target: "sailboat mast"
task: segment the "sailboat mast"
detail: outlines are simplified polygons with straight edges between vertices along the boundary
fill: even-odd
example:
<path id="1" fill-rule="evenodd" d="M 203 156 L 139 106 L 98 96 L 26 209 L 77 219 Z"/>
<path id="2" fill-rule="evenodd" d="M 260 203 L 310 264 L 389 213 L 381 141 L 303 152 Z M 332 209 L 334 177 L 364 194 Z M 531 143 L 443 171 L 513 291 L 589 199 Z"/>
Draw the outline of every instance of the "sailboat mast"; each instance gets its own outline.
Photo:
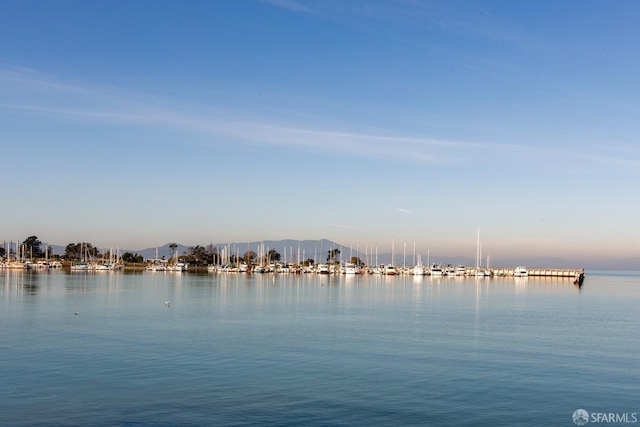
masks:
<path id="1" fill-rule="evenodd" d="M 393 240 L 392 241 L 392 249 L 391 262 L 391 266 L 394 266 L 394 256 L 395 244 Z"/>
<path id="2" fill-rule="evenodd" d="M 475 260 L 475 265 L 476 271 L 478 268 L 478 256 L 479 238 L 479 227 L 477 230 L 476 253 Z"/>
<path id="3" fill-rule="evenodd" d="M 416 243 L 414 240 L 413 251 L 413 264 L 415 267 L 416 263 Z"/>
<path id="4" fill-rule="evenodd" d="M 403 242 L 403 269 L 406 268 L 406 242 Z"/>
<path id="5" fill-rule="evenodd" d="M 480 251 L 480 230 L 478 227 L 477 232 L 477 239 L 476 258 L 476 270 L 478 270 L 480 266 L 480 256 L 481 258 Z"/>

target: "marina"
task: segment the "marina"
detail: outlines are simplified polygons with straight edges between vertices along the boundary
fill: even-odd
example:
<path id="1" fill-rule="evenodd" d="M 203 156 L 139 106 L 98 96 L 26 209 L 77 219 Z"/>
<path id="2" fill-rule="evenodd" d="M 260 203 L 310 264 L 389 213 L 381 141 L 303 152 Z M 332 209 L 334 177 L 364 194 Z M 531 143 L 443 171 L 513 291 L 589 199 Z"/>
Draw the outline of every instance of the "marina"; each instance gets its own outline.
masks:
<path id="1" fill-rule="evenodd" d="M 395 262 L 395 245 L 392 240 L 390 260 L 387 264 L 378 263 L 378 251 L 367 247 L 364 254 L 350 247 L 347 256 L 344 246 L 331 242 L 324 261 L 321 240 L 319 251 L 315 248 L 313 258 L 307 257 L 304 249 L 290 245 L 287 254 L 287 246 L 283 247 L 284 256 L 260 242 L 255 244 L 256 252 L 251 251 L 252 243 L 245 243 L 246 251 L 241 257 L 239 244 L 209 245 L 209 252 L 195 257 L 185 252 L 180 256 L 177 244 L 167 244 L 172 253 L 168 257 L 160 256 L 159 247 L 155 248 L 154 256 L 134 262 L 126 262 L 118 248 L 105 249 L 103 254 L 90 244 L 80 243 L 74 245 L 77 252 L 65 253 L 66 257 L 51 255 L 48 244 L 43 252 L 39 247 L 40 243 L 35 236 L 30 237 L 30 245 L 5 241 L 0 254 L 0 270 L 38 270 L 59 268 L 76 272 L 106 272 L 128 270 L 142 270 L 154 273 L 183 273 L 194 272 L 252 274 L 317 274 L 374 275 L 403 276 L 410 275 L 440 277 L 459 277 L 470 276 L 478 278 L 505 277 L 543 277 L 572 278 L 582 284 L 585 275 L 584 268 L 560 268 L 515 266 L 489 267 L 490 256 L 482 264 L 482 248 L 479 228 L 477 233 L 475 266 L 444 264 L 428 261 L 425 266 L 414 242 L 413 256 L 408 256 L 405 243 L 401 265 Z M 41 258 L 33 257 L 34 252 L 44 254 Z"/>
<path id="2" fill-rule="evenodd" d="M 244 257 L 240 257 L 239 250 L 235 248 L 235 255 L 229 247 L 224 247 L 211 259 L 219 262 L 204 265 L 197 263 L 190 265 L 188 257 L 179 255 L 176 244 L 169 245 L 172 250 L 170 258 L 159 257 L 159 249 L 155 248 L 155 257 L 140 263 L 126 263 L 117 249 L 106 250 L 103 255 L 89 244 L 79 243 L 77 259 L 66 260 L 58 256 L 49 257 L 49 246 L 45 247 L 44 258 L 33 258 L 34 248 L 16 241 L 15 250 L 12 241 L 3 245 L 3 255 L 0 259 L 0 270 L 42 270 L 59 269 L 77 274 L 84 273 L 100 273 L 141 270 L 151 273 L 184 274 L 193 273 L 257 275 L 268 274 L 304 274 L 357 276 L 366 275 L 405 276 L 421 276 L 453 278 L 472 277 L 479 279 L 489 279 L 493 277 L 512 277 L 516 278 L 539 277 L 566 279 L 573 279 L 573 283 L 582 286 L 585 276 L 584 268 L 564 268 L 526 267 L 522 265 L 515 267 L 489 267 L 489 257 L 484 267 L 482 264 L 480 235 L 478 229 L 476 261 L 475 266 L 432 263 L 423 266 L 420 254 L 416 256 L 414 244 L 413 260 L 416 264 L 407 264 L 406 244 L 402 265 L 395 265 L 392 245 L 391 263 L 370 265 L 362 261 L 350 248 L 348 261 L 343 260 L 341 251 L 335 248 L 328 251 L 327 262 L 317 262 L 313 259 L 304 257 L 298 248 L 297 261 L 279 261 L 279 255 L 276 251 L 265 248 L 263 244 L 257 246 L 258 253 L 247 250 Z M 289 251 L 290 260 L 294 252 L 292 246 Z M 36 253 L 43 252 L 36 246 Z M 364 259 L 370 260 L 367 252 Z M 287 259 L 286 246 L 284 258 Z"/>
<path id="3" fill-rule="evenodd" d="M 143 269 L 150 272 L 177 272 L 181 273 L 206 271 L 213 273 L 261 274 L 269 273 L 284 274 L 344 274 L 355 275 L 380 274 L 393 276 L 400 275 L 421 275 L 439 277 L 458 277 L 462 276 L 489 277 L 497 276 L 502 277 L 526 277 L 530 276 L 541 277 L 576 278 L 584 275 L 586 271 L 582 268 L 540 268 L 508 267 L 485 268 L 479 269 L 462 265 L 455 266 L 449 265 L 444 268 L 437 264 L 427 267 L 421 265 L 407 266 L 382 265 L 378 267 L 361 266 L 350 263 L 342 265 L 329 265 L 325 263 L 321 263 L 316 266 L 301 266 L 294 264 L 249 265 L 245 264 L 233 265 L 212 265 L 205 267 L 190 266 L 186 263 L 180 262 L 170 265 L 164 260 L 154 259 L 143 266 L 112 262 L 84 262 L 74 263 L 55 261 L 28 261 L 12 260 L 0 261 L 0 270 L 24 270 L 67 269 L 73 272 L 82 272 L 134 270 Z"/>
<path id="4" fill-rule="evenodd" d="M 436 264 L 430 267 L 425 267 L 421 265 L 405 266 L 381 265 L 377 267 L 363 266 L 356 266 L 352 264 L 331 267 L 326 264 L 321 264 L 307 268 L 292 264 L 285 267 L 279 264 L 275 264 L 268 266 L 254 266 L 250 268 L 246 266 L 237 268 L 230 266 L 208 266 L 207 271 L 211 273 L 238 273 L 253 274 L 276 273 L 309 274 L 383 275 L 394 276 L 406 276 L 459 277 L 471 276 L 476 277 L 540 277 L 569 278 L 576 279 L 585 275 L 585 270 L 581 268 L 540 268 L 510 267 L 486 268 L 478 269 L 461 265 L 455 266 L 449 265 L 444 268 Z"/>

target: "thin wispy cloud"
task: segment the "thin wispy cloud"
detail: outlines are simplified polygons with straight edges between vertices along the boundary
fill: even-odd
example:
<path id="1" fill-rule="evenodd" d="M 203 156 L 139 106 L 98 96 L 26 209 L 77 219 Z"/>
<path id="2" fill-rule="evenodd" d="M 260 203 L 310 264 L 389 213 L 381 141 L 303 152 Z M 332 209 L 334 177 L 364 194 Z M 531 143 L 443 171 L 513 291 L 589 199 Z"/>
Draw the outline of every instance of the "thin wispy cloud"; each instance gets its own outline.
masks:
<path id="1" fill-rule="evenodd" d="M 12 88 L 16 87 L 32 91 L 50 91 L 63 93 L 83 97 L 98 98 L 105 100 L 112 97 L 105 92 L 102 92 L 78 85 L 61 82 L 52 75 L 29 67 L 21 67 L 14 69 L 0 69 L 0 84 L 5 84 Z"/>
<path id="2" fill-rule="evenodd" d="M 413 214 L 414 212 L 413 210 L 402 208 L 396 208 L 396 212 L 398 212 L 404 214 Z"/>
<path id="3" fill-rule="evenodd" d="M 257 144 L 277 145 L 319 150 L 326 152 L 346 153 L 360 157 L 419 162 L 446 162 L 447 156 L 443 156 L 443 150 L 478 150 L 486 147 L 476 144 L 436 139 L 349 132 L 293 125 L 273 125 L 286 121 L 286 118 L 258 118 L 250 121 L 223 109 L 218 109 L 163 100 L 159 102 L 151 96 L 136 94 L 129 95 L 123 90 L 102 91 L 98 88 L 88 88 L 67 83 L 59 83 L 50 78 L 38 79 L 35 73 L 13 73 L 2 70 L 0 77 L 6 85 L 21 86 L 30 94 L 29 103 L 1 102 L 4 97 L 0 97 L 0 108 L 61 116 L 76 120 L 102 121 L 107 123 L 170 128 L 188 132 L 195 132 L 232 138 Z M 58 104 L 58 99 L 64 99 L 64 105 Z M 169 105 L 164 108 L 157 105 Z"/>
<path id="4" fill-rule="evenodd" d="M 523 48 L 536 44 L 531 35 L 514 24 L 504 20 L 493 14 L 481 3 L 474 5 L 468 4 L 460 5 L 450 2 L 433 2 L 405 0 L 389 0 L 384 2 L 374 3 L 367 1 L 354 1 L 333 3 L 329 2 L 323 2 L 319 4 L 330 6 L 346 15 L 368 20 L 382 20 L 392 22 L 401 23 L 406 26 L 423 28 L 427 27 L 436 28 L 448 34 L 468 36 L 492 41 Z"/>
<path id="5" fill-rule="evenodd" d="M 309 13 L 316 14 L 319 12 L 303 4 L 299 1 L 293 0 L 261 0 L 265 3 L 284 9 L 295 12 Z"/>
<path id="6" fill-rule="evenodd" d="M 605 163 L 635 171 L 640 171 L 640 154 L 630 154 L 627 156 L 622 155 L 618 157 L 614 157 L 610 155 L 605 155 L 588 153 L 584 153 L 580 152 L 577 156 L 585 160 L 595 163 Z"/>
<path id="7" fill-rule="evenodd" d="M 344 26 L 379 37 L 381 25 L 386 29 L 381 41 L 387 48 L 409 52 L 408 54 L 422 56 L 427 52 L 466 68 L 498 77 L 516 72 L 522 72 L 515 61 L 487 57 L 486 52 L 479 55 L 462 48 L 457 41 L 460 37 L 467 38 L 474 43 L 503 46 L 507 48 L 529 51 L 549 47 L 553 42 L 538 39 L 522 28 L 493 14 L 481 4 L 460 6 L 449 2 L 433 2 L 406 0 L 390 0 L 382 2 L 373 2 L 364 0 L 342 1 L 323 0 L 312 3 L 314 10 L 337 21 L 342 22 Z M 425 29 L 440 33 L 441 37 L 435 39 L 422 36 Z M 443 43 L 442 36 L 446 40 L 454 40 L 454 43 Z"/>
<path id="8" fill-rule="evenodd" d="M 262 144 L 288 146 L 299 148 L 311 148 L 327 152 L 347 153 L 363 157 L 372 157 L 420 162 L 442 162 L 428 149 L 432 148 L 476 147 L 472 144 L 425 139 L 384 136 L 288 127 L 277 127 L 239 120 L 219 119 L 208 116 L 187 115 L 176 111 L 156 110 L 151 107 L 147 109 L 123 110 L 91 110 L 19 104 L 0 104 L 0 108 L 27 111 L 65 116 L 73 118 L 141 126 L 165 127 L 190 132 L 195 132 L 227 137 Z"/>
<path id="9" fill-rule="evenodd" d="M 362 158 L 372 158 L 394 161 L 439 164 L 456 164 L 472 162 L 479 156 L 502 156 L 506 153 L 517 153 L 527 150 L 527 146 L 459 141 L 434 138 L 393 135 L 394 130 L 388 130 L 386 135 L 362 132 L 351 132 L 333 129 L 324 129 L 306 125 L 277 125 L 288 121 L 287 117 L 260 117 L 249 120 L 241 115 L 223 108 L 190 104 L 177 100 L 158 99 L 145 94 L 132 93 L 119 89 L 109 90 L 66 83 L 60 83 L 50 77 L 39 78 L 36 72 L 11 72 L 0 70 L 0 82 L 13 90 L 20 85 L 29 93 L 29 103 L 2 102 L 5 98 L 0 95 L 0 108 L 7 110 L 17 110 L 36 113 L 62 116 L 68 119 L 145 127 L 162 128 L 234 139 L 238 144 L 246 143 L 276 146 L 290 146 L 297 149 L 310 149 L 326 153 L 347 154 Z M 211 143 L 219 144 L 221 139 L 215 138 Z M 64 100 L 64 105 L 57 104 L 59 98 Z"/>

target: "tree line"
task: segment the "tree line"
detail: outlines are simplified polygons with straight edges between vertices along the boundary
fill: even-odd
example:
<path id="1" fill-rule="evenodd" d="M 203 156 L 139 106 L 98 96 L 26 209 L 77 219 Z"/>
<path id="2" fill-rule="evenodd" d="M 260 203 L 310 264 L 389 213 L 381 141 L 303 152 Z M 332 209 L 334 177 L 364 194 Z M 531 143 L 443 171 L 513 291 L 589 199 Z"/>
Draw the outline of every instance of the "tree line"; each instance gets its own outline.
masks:
<path id="1" fill-rule="evenodd" d="M 263 257 L 259 257 L 254 251 L 248 250 L 241 256 L 237 254 L 232 254 L 223 259 L 222 250 L 218 247 L 210 244 L 205 246 L 200 245 L 192 246 L 178 256 L 178 260 L 193 265 L 200 265 L 221 264 L 228 261 L 230 264 L 245 263 L 249 265 L 281 262 L 281 254 L 274 249 L 270 249 Z M 118 254 L 113 254 L 110 249 L 103 252 L 89 242 L 68 243 L 63 254 L 47 254 L 41 242 L 36 235 L 28 237 L 20 243 L 19 250 L 24 257 L 35 259 L 42 259 L 47 256 L 52 259 L 72 261 L 79 261 L 89 259 L 101 259 L 116 258 Z M 143 263 L 146 259 L 139 253 L 125 252 L 119 256 L 126 263 Z M 331 263 L 339 263 L 340 250 L 335 248 L 327 251 L 326 262 Z M 16 257 L 16 251 L 12 244 L 8 255 L 4 244 L 0 249 L 0 258 Z M 357 257 L 351 257 L 350 262 L 355 264 L 362 265 L 362 261 Z M 301 263 L 305 265 L 315 265 L 315 260 L 308 258 Z M 167 245 L 173 252 L 179 246 L 175 243 Z"/>

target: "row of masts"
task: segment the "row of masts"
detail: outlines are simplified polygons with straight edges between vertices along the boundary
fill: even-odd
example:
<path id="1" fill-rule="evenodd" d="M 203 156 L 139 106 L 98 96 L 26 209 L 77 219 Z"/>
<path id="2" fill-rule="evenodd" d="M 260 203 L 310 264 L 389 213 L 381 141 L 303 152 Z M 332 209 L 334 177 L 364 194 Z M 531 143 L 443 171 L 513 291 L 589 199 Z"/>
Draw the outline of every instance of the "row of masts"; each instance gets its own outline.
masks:
<path id="1" fill-rule="evenodd" d="M 22 245 L 20 241 L 15 241 L 15 250 L 14 247 L 14 242 L 12 241 L 8 242 L 4 241 L 3 246 L 5 252 L 4 261 L 9 262 L 15 261 L 20 262 L 25 262 L 33 259 L 33 254 L 32 248 L 28 248 L 24 243 Z M 45 259 L 49 260 L 48 259 L 49 253 L 49 247 L 47 244 L 45 247 Z"/>
<path id="2" fill-rule="evenodd" d="M 256 260 L 251 263 L 266 267 L 276 262 L 286 265 L 302 265 L 308 261 L 306 250 L 298 246 L 297 252 L 293 245 L 284 248 L 284 253 L 281 259 L 271 259 L 271 250 L 261 242 L 257 245 Z M 327 263 L 340 264 L 353 263 L 356 258 L 357 263 L 369 266 L 379 266 L 378 248 L 371 245 L 365 245 L 365 260 L 360 260 L 360 245 L 356 245 L 355 259 L 353 246 L 349 246 L 349 256 L 347 260 L 344 259 L 345 255 L 344 251 L 334 247 L 328 251 Z M 15 245 L 14 251 L 14 241 L 8 242 L 4 241 L 5 259 L 0 259 L 0 266 L 6 265 L 10 263 L 26 263 L 33 260 L 32 249 L 27 254 L 28 247 L 18 241 Z M 224 245 L 218 254 L 214 264 L 225 265 L 238 264 L 243 258 L 240 253 L 240 245 Z M 403 254 L 402 267 L 415 266 L 422 266 L 422 255 L 416 252 L 416 242 L 413 243 L 413 262 L 407 265 L 407 243 L 403 242 Z M 87 246 L 81 244 L 79 265 L 96 261 Z M 476 256 L 476 269 L 481 269 L 481 258 L 480 231 L 478 228 L 478 238 Z M 109 252 L 109 261 L 101 260 L 105 263 L 112 264 L 119 262 L 118 249 L 114 260 L 114 252 L 112 248 Z M 392 241 L 391 266 L 397 266 L 395 251 L 395 241 Z M 312 260 L 314 264 L 318 264 L 318 250 L 315 248 Z M 49 261 L 49 245 L 45 246 L 45 262 Z M 427 266 L 431 266 L 430 251 L 427 251 Z M 322 240 L 320 246 L 320 256 L 323 256 Z M 247 244 L 247 252 L 251 252 L 250 244 Z M 179 262 L 176 249 L 175 262 Z M 485 267 L 489 269 L 489 256 Z"/>
<path id="3" fill-rule="evenodd" d="M 109 255 L 108 259 L 100 258 L 99 260 L 96 254 L 91 254 L 91 251 L 89 247 L 83 243 L 81 243 L 80 256 L 80 261 L 71 264 L 70 269 L 73 271 L 78 271 L 111 270 L 119 270 L 124 268 L 124 263 L 119 254 L 119 250 L 117 247 L 114 254 L 113 247 L 108 251 Z M 93 249 L 97 252 L 96 248 Z"/>
<path id="4" fill-rule="evenodd" d="M 57 268 L 63 265 L 58 261 L 49 262 L 49 257 L 50 249 L 48 245 L 45 246 L 45 255 L 44 260 L 41 259 L 36 261 L 33 257 L 33 250 L 25 244 L 18 241 L 15 242 L 15 250 L 13 241 L 8 242 L 4 241 L 3 244 L 3 248 L 5 252 L 5 256 L 0 259 L 0 268 L 19 269 L 44 268 Z"/>
<path id="5" fill-rule="evenodd" d="M 15 242 L 15 250 L 13 241 L 8 242 L 4 241 L 3 246 L 6 255 L 0 259 L 0 268 L 19 269 L 60 268 L 63 264 L 58 260 L 50 261 L 50 246 L 45 244 L 44 259 L 34 259 L 33 254 L 33 249 L 24 244 L 19 241 Z M 103 269 L 123 267 L 123 264 L 119 254 L 119 249 L 110 249 L 108 260 L 103 258 L 99 259 L 91 254 L 89 248 L 85 245 L 81 243 L 80 258 L 79 262 L 72 264 L 71 268 L 77 267 L 81 269 L 87 268 L 92 269 Z"/>
<path id="6" fill-rule="evenodd" d="M 287 266 L 301 266 L 309 261 L 306 250 L 298 246 L 297 250 L 293 245 L 283 247 L 284 253 L 280 259 L 270 259 L 271 250 L 261 242 L 256 246 L 256 259 L 251 261 L 251 265 L 265 267 L 276 264 Z M 338 257 L 327 256 L 326 263 L 344 266 L 345 264 L 357 262 L 365 266 L 377 267 L 381 265 L 379 261 L 378 248 L 371 245 L 365 245 L 365 259 L 361 260 L 358 255 L 361 247 L 357 245 L 355 251 L 355 258 L 353 246 L 349 246 L 349 257 L 345 259 L 346 253 L 336 248 L 329 249 L 328 254 L 337 249 Z M 212 268 L 223 266 L 228 267 L 232 265 L 247 264 L 248 260 L 241 255 L 241 245 L 234 244 L 233 246 L 227 245 L 223 246 L 217 254 L 217 260 Z M 400 266 L 404 269 L 411 268 L 415 266 L 423 266 L 422 255 L 416 251 L 416 242 L 413 243 L 413 249 L 412 262 L 407 263 L 407 243 L 403 242 L 403 257 L 402 264 L 396 263 L 395 246 L 395 241 L 392 241 L 392 246 L 390 266 Z M 480 261 L 482 256 L 478 230 L 478 240 L 475 269 L 489 269 L 490 256 L 487 256 L 486 267 L 482 266 Z M 324 264 L 324 260 L 318 260 L 318 249 L 316 248 L 311 259 L 313 264 Z M 427 251 L 427 267 L 432 265 L 430 251 Z M 251 244 L 247 242 L 247 253 L 252 252 Z M 320 247 L 320 254 L 323 254 L 322 241 Z M 433 265 L 439 265 L 436 261 Z"/>

